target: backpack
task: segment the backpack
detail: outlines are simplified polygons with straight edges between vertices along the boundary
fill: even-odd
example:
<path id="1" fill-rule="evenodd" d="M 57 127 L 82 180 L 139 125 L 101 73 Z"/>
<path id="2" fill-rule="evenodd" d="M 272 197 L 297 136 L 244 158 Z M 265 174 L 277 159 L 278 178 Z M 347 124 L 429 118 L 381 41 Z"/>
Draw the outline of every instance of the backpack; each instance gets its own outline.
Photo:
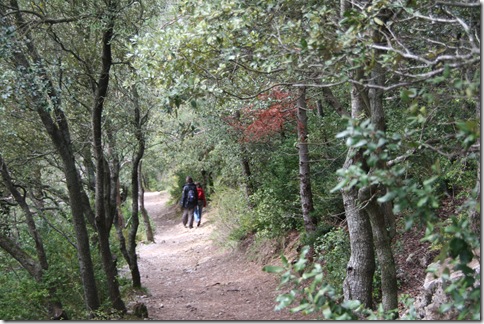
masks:
<path id="1" fill-rule="evenodd" d="M 196 200 L 196 196 L 195 191 L 193 188 L 194 187 L 190 187 L 187 193 L 187 204 L 192 205 L 194 204 Z"/>

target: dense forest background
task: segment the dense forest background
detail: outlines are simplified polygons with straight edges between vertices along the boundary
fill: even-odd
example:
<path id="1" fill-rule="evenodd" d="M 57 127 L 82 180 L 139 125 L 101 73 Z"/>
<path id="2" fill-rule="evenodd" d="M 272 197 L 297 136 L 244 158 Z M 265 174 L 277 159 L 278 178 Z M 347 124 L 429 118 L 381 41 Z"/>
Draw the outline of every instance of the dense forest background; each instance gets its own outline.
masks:
<path id="1" fill-rule="evenodd" d="M 255 248 L 265 241 L 280 247 L 289 233 L 298 232 L 301 257 L 297 262 L 284 261 L 282 267 L 268 266 L 265 270 L 281 274 L 283 283 L 294 284 L 293 293 L 279 296 L 279 308 L 298 304 L 296 311 L 316 313 L 327 319 L 394 318 L 400 300 L 394 254 L 399 250 L 395 234 L 417 228 L 425 229 L 424 241 L 449 266 L 464 274 L 445 288 L 452 302 L 443 306 L 441 311 L 456 310 L 460 319 L 480 319 L 480 278 L 467 265 L 472 258 L 480 256 L 480 52 L 481 10 L 479 1 L 359 0 L 172 1 L 96 0 L 43 1 L 0 0 L 0 63 L 1 69 L 0 136 L 0 319 L 51 319 L 123 318 L 127 310 L 124 296 L 142 287 L 136 252 L 137 241 L 154 239 L 149 217 L 143 207 L 143 191 L 169 191 L 175 204 L 187 174 L 203 184 L 211 206 L 217 209 L 218 238 L 230 246 L 250 239 Z M 456 213 L 439 218 L 439 207 L 451 198 Z M 127 265 L 131 278 L 118 277 L 118 268 Z"/>

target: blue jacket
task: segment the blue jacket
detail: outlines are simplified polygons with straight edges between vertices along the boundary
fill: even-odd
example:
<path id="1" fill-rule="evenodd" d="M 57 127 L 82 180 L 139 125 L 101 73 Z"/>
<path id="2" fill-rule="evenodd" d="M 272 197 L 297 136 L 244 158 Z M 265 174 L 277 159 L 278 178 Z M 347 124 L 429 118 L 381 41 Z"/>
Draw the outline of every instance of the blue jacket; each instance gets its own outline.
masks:
<path id="1" fill-rule="evenodd" d="M 180 203 L 180 205 L 184 208 L 192 208 L 196 206 L 198 201 L 197 189 L 195 184 L 193 183 L 186 183 L 183 188 L 182 193 L 182 197 Z M 194 202 L 190 203 L 188 203 L 188 191 L 191 189 L 195 190 L 194 191 L 194 198 L 195 198 Z"/>

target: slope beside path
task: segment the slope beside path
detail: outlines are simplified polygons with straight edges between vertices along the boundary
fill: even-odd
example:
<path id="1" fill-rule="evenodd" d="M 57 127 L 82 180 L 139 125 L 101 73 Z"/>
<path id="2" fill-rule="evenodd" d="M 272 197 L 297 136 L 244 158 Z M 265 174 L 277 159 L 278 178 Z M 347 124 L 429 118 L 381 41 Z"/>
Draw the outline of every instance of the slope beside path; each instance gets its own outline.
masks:
<path id="1" fill-rule="evenodd" d="M 145 206 L 152 220 L 155 231 L 155 243 L 139 243 L 137 251 L 142 284 L 148 291 L 147 295 L 139 297 L 139 301 L 147 305 L 149 319 L 156 320 L 292 320 L 305 319 L 301 314 L 291 314 L 286 310 L 274 312 L 275 298 L 281 292 L 276 290 L 278 278 L 262 271 L 263 265 L 249 261 L 236 252 L 218 247 L 212 242 L 211 237 L 214 228 L 209 207 L 203 216 L 201 227 L 190 229 L 183 227 L 176 207 L 167 205 L 168 194 L 164 192 L 146 192 L 145 197 Z"/>

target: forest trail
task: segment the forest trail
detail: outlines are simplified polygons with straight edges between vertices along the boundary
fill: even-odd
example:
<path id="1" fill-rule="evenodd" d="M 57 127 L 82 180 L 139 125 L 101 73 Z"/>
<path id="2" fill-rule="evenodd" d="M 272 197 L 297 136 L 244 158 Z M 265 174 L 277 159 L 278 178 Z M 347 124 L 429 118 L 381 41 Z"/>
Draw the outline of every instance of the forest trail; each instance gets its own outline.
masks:
<path id="1" fill-rule="evenodd" d="M 209 207 L 204 213 L 201 226 L 193 229 L 184 228 L 177 206 L 168 206 L 168 194 L 164 192 L 146 192 L 145 197 L 145 206 L 151 218 L 155 232 L 155 243 L 139 243 L 137 251 L 142 284 L 148 291 L 147 295 L 139 297 L 139 301 L 147 306 L 149 319 L 154 320 L 300 320 L 306 318 L 300 314 L 291 314 L 286 310 L 275 312 L 275 297 L 282 292 L 276 290 L 280 279 L 261 270 L 263 265 L 247 260 L 237 252 L 219 248 L 212 242 L 211 237 L 214 228 Z"/>

